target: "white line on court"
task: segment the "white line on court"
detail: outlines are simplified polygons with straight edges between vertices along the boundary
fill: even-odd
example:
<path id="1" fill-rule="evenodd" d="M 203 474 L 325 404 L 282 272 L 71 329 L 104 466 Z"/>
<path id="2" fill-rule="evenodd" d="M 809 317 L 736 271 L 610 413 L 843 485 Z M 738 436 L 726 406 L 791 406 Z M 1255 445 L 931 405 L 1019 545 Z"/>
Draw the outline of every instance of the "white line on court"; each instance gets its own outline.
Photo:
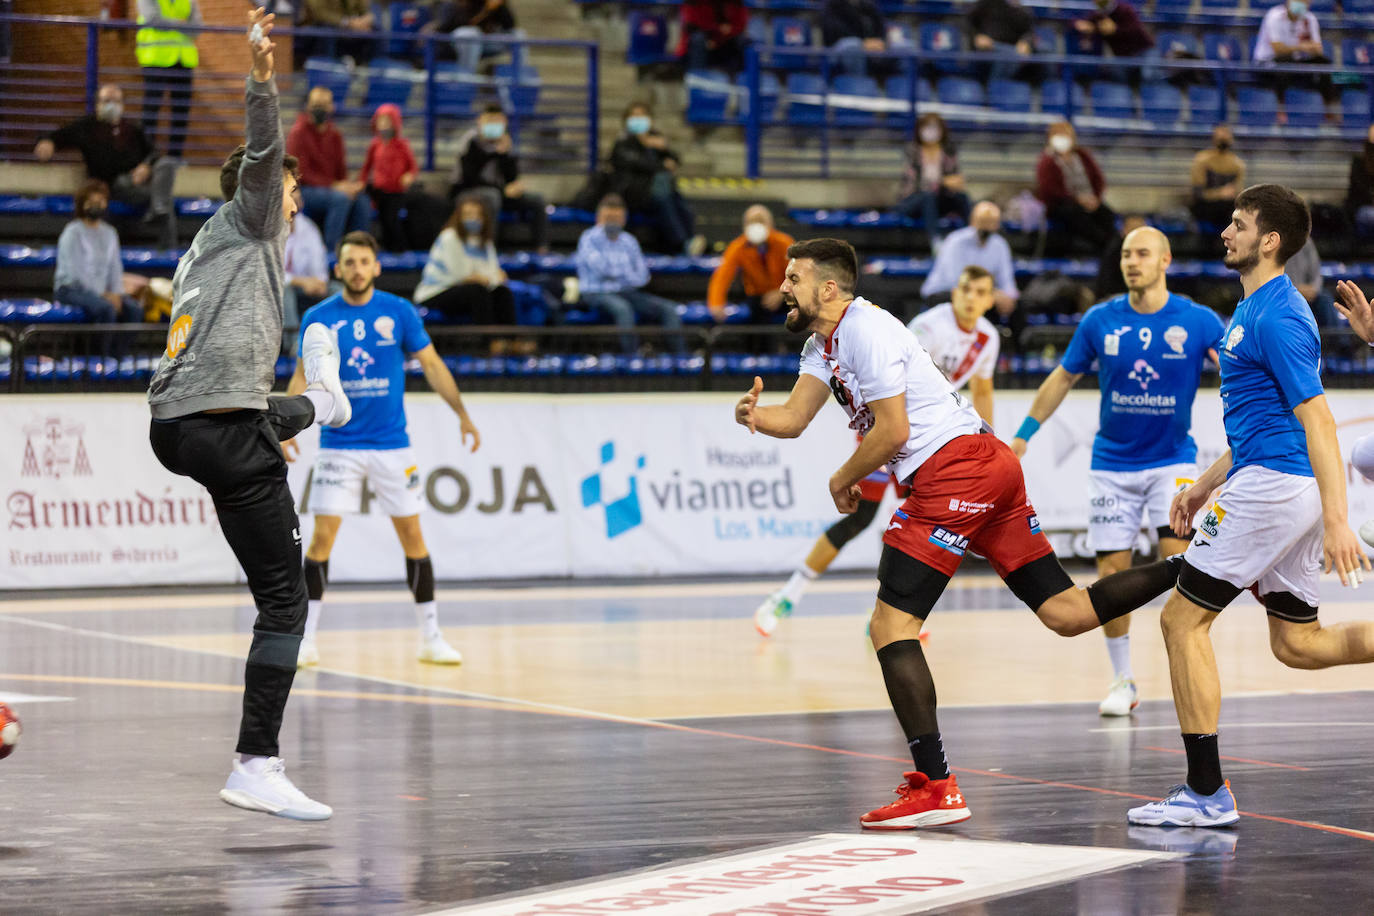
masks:
<path id="1" fill-rule="evenodd" d="M 1369 728 L 1374 727 L 1374 721 L 1352 721 L 1348 722 L 1326 721 L 1294 721 L 1288 722 L 1245 723 L 1225 723 L 1225 730 L 1261 728 Z M 1177 724 L 1154 726 L 1127 726 L 1116 728 L 1095 728 L 1087 730 L 1093 733 L 1161 731 L 1177 732 L 1179 728 Z M 1289 694 L 1267 693 L 1256 693 L 1252 694 L 1236 694 L 1231 696 L 1277 696 Z M 1368 692 L 1339 690 L 1331 692 L 1343 693 L 1348 692 Z"/>

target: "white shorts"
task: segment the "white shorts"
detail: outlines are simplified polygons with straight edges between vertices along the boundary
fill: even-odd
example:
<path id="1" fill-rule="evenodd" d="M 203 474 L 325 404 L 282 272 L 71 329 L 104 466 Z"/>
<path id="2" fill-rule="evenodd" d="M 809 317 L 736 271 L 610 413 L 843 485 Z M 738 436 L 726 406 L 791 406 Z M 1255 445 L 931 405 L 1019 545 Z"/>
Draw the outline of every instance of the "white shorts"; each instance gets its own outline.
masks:
<path id="1" fill-rule="evenodd" d="M 1320 496 L 1315 478 L 1287 474 L 1252 464 L 1237 471 L 1224 486 L 1214 503 L 1199 523 L 1196 535 L 1184 556 L 1189 565 L 1211 577 L 1231 584 L 1238 591 L 1257 584 L 1260 597 L 1287 592 L 1314 610 L 1319 603 L 1318 587 L 1323 555 L 1324 528 Z M 1223 596 L 1194 594 L 1181 578 L 1179 588 L 1185 597 L 1206 608 L 1219 611 L 1230 601 Z M 1312 617 L 1297 610 L 1288 612 L 1265 601 L 1270 615 L 1301 621 Z"/>
<path id="2" fill-rule="evenodd" d="M 1169 508 L 1174 495 L 1195 481 L 1196 469 L 1193 464 L 1177 464 L 1137 471 L 1090 470 L 1091 494 L 1087 545 L 1096 552 L 1111 552 L 1134 549 L 1141 528 L 1157 529 L 1169 525 Z"/>
<path id="3" fill-rule="evenodd" d="M 381 450 L 322 449 L 317 457 L 310 485 L 308 508 L 312 514 L 334 515 L 355 514 L 365 511 L 364 499 L 376 498 L 387 515 L 394 517 L 417 516 L 423 505 L 423 488 L 412 450 L 404 448 Z"/>

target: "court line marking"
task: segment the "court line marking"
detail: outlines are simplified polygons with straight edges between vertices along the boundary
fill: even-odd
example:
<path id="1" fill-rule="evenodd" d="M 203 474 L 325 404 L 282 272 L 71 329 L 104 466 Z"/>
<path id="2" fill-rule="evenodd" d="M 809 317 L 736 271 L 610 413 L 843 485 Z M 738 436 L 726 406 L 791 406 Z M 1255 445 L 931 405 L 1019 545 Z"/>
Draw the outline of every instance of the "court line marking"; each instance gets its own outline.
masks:
<path id="1" fill-rule="evenodd" d="M 1233 756 L 1219 755 L 1219 759 L 1229 761 L 1252 764 L 1268 767 L 1301 771 L 1311 771 L 1312 767 L 1307 767 Z M 1142 749 L 1178 755 L 1187 753 L 1181 749 L 1152 746 L 1144 746 Z"/>
<path id="2" fill-rule="evenodd" d="M 1317 728 L 1330 727 L 1353 728 L 1367 728 L 1374 727 L 1374 721 L 1360 721 L 1342 722 L 1305 720 L 1290 722 L 1247 723 L 1226 723 L 1224 730 L 1247 728 Z M 1161 725 L 1159 726 L 1124 726 L 1116 728 L 1094 728 L 1087 730 L 1091 733 L 1166 731 L 1178 732 L 1178 725 Z M 1334 691 L 1335 692 L 1368 692 L 1365 690 Z M 1305 692 L 1301 695 L 1321 695 Z M 1257 696 L 1275 695 L 1265 693 Z"/>
<path id="3" fill-rule="evenodd" d="M 843 756 L 906 764 L 911 759 L 831 747 L 682 725 L 671 722 L 624 716 L 513 698 L 508 698 L 435 686 L 420 685 L 374 676 L 317 668 L 322 672 L 413 690 L 429 691 L 449 696 L 505 703 L 524 711 L 556 710 L 565 715 L 721 738 L 828 753 Z M 241 660 L 241 655 L 213 650 L 167 645 L 138 638 L 0 614 L 0 620 L 57 631 L 162 649 Z M 1116 790 L 965 767 L 950 767 L 951 771 L 1022 783 L 1061 788 L 1145 801 L 1158 801 L 1156 797 Z M 1374 833 L 1348 828 L 1241 810 L 1240 815 L 1374 842 Z M 1374 723 L 1334 723 L 1340 725 L 1357 724 L 1365 727 Z"/>

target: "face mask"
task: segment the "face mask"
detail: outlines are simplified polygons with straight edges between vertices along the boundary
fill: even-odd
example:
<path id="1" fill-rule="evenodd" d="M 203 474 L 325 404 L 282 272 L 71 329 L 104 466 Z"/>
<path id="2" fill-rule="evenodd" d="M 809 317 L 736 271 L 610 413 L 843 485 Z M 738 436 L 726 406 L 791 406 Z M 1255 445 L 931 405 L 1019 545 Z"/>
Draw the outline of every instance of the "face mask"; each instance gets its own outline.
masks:
<path id="1" fill-rule="evenodd" d="M 479 219 L 462 220 L 462 227 L 465 234 L 469 237 L 476 237 L 480 236 L 483 228 L 483 221 Z"/>
<path id="2" fill-rule="evenodd" d="M 1219 140 L 1214 143 L 1216 149 L 1221 152 L 1229 151 L 1233 147 L 1233 142 L 1229 140 Z"/>
<path id="3" fill-rule="evenodd" d="M 108 209 L 102 205 L 89 205 L 83 211 L 84 217 L 91 220 L 101 220 L 105 218 Z"/>
<path id="4" fill-rule="evenodd" d="M 942 131 L 940 127 L 933 125 L 929 125 L 921 128 L 919 134 L 919 138 L 922 143 L 931 144 L 939 142 L 942 135 Z"/>
<path id="5" fill-rule="evenodd" d="M 383 128 L 378 131 L 379 137 L 384 140 L 390 140 L 394 138 L 397 132 L 392 128 Z"/>
<path id="6" fill-rule="evenodd" d="M 505 125 L 499 121 L 480 124 L 480 133 L 483 138 L 489 140 L 498 140 L 505 132 Z"/>
<path id="7" fill-rule="evenodd" d="M 1050 138 L 1050 146 L 1058 154 L 1065 154 L 1073 148 L 1073 142 L 1070 137 L 1064 134 L 1057 134 Z"/>
<path id="8" fill-rule="evenodd" d="M 1302 0 L 1289 0 L 1287 7 L 1289 12 L 1292 17 L 1296 18 L 1304 16 L 1308 10 L 1308 4 Z"/>
<path id="9" fill-rule="evenodd" d="M 313 107 L 309 109 L 310 117 L 316 125 L 324 125 L 330 118 L 330 113 L 329 109 L 321 107 Z"/>
<path id="10" fill-rule="evenodd" d="M 603 230 L 608 238 L 614 240 L 619 236 L 624 228 L 622 224 L 614 222 L 607 222 L 603 224 Z"/>
<path id="11" fill-rule="evenodd" d="M 108 102 L 98 105 L 98 115 L 99 119 L 108 123 L 115 123 L 119 121 L 122 115 L 123 108 L 121 103 L 115 102 Z"/>
<path id="12" fill-rule="evenodd" d="M 747 241 L 751 244 L 757 246 L 764 244 L 767 240 L 769 236 L 769 230 L 767 226 L 761 223 L 755 222 L 747 224 L 744 228 L 744 234 Z"/>
<path id="13" fill-rule="evenodd" d="M 977 229 L 976 234 L 980 243 L 985 243 L 990 238 L 994 231 L 987 229 Z"/>
<path id="14" fill-rule="evenodd" d="M 647 116 L 638 115 L 629 117 L 626 121 L 626 127 L 628 132 L 633 135 L 642 135 L 648 132 L 651 126 L 651 119 Z"/>

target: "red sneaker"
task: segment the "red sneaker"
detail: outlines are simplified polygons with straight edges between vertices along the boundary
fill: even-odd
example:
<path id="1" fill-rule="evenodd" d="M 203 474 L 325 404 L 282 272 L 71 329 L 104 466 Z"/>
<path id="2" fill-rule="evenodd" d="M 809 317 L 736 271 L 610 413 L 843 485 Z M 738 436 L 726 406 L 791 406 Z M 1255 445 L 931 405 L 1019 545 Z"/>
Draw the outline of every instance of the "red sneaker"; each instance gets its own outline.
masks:
<path id="1" fill-rule="evenodd" d="M 971 815 L 953 774 L 944 780 L 933 781 L 921 772 L 905 772 L 904 776 L 906 781 L 895 790 L 899 797 L 898 801 L 871 811 L 861 817 L 861 826 L 868 829 L 896 830 L 946 825 L 966 821 Z"/>

